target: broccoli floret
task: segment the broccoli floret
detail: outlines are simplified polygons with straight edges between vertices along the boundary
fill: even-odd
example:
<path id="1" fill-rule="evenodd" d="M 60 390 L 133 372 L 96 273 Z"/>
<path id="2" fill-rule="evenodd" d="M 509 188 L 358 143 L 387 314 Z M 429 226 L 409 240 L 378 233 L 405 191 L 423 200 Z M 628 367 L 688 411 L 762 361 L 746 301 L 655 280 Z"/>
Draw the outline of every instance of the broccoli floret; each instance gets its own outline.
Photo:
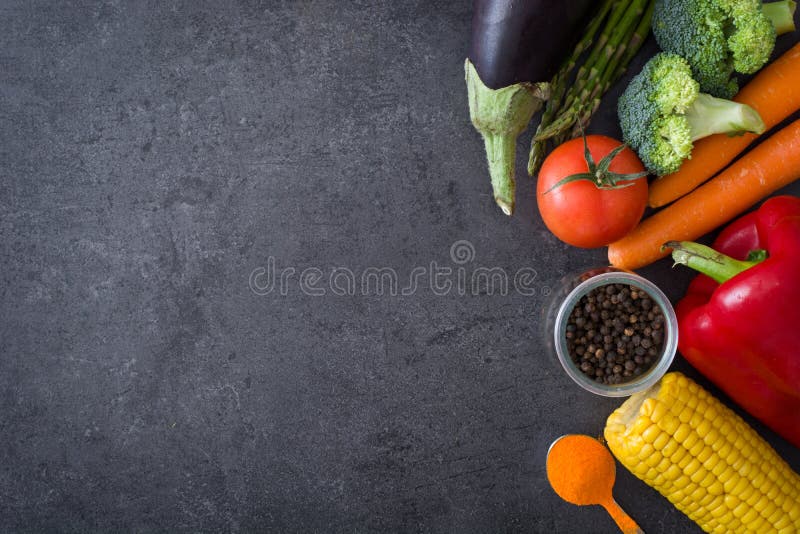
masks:
<path id="1" fill-rule="evenodd" d="M 618 104 L 618 114 L 625 142 L 635 149 L 648 171 L 659 176 L 677 171 L 683 161 L 691 156 L 693 141 L 717 133 L 739 134 L 745 132 L 763 133 L 765 126 L 759 114 L 749 106 L 702 93 L 687 61 L 675 54 L 659 53 L 652 58 L 632 80 L 620 98 Z"/>
<path id="2" fill-rule="evenodd" d="M 795 1 L 783 0 L 762 4 L 761 0 L 656 0 L 652 20 L 653 33 L 659 45 L 664 51 L 677 54 L 685 58 L 689 63 L 702 91 L 724 98 L 731 98 L 739 89 L 733 73 L 751 74 L 760 69 L 768 60 L 774 48 L 776 35 L 794 30 L 794 19 Z"/>

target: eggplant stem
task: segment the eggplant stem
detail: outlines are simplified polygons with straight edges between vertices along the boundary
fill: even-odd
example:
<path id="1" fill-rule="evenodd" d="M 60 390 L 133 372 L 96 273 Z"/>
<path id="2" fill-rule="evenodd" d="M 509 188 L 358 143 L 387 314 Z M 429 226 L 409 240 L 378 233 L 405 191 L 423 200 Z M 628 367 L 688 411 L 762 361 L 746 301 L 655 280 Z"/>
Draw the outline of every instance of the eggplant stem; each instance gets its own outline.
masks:
<path id="1" fill-rule="evenodd" d="M 549 96 L 550 88 L 548 83 L 535 84 L 523 82 L 498 89 L 491 89 L 484 84 L 472 63 L 468 58 L 465 62 L 465 76 L 467 87 L 470 118 L 475 128 L 483 136 L 494 195 L 498 204 L 506 215 L 512 215 L 514 206 L 516 139 L 525 130 L 533 115 Z"/>
<path id="2" fill-rule="evenodd" d="M 486 134 L 484 139 L 492 187 L 495 200 L 505 215 L 512 215 L 514 210 L 515 182 L 516 137 L 508 135 L 502 135 Z"/>

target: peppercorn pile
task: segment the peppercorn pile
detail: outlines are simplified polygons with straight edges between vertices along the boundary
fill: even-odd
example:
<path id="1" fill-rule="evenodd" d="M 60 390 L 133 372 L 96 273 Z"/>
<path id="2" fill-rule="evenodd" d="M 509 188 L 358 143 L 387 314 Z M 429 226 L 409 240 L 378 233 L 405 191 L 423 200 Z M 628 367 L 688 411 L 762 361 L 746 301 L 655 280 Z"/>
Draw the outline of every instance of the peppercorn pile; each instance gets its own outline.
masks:
<path id="1" fill-rule="evenodd" d="M 633 285 L 619 284 L 609 284 L 594 289 L 582 297 L 572 310 L 566 326 L 567 347 L 572 360 L 583 373 L 600 383 L 611 385 L 623 383 L 648 371 L 661 355 L 664 336 L 664 317 L 661 309 L 644 290 Z"/>

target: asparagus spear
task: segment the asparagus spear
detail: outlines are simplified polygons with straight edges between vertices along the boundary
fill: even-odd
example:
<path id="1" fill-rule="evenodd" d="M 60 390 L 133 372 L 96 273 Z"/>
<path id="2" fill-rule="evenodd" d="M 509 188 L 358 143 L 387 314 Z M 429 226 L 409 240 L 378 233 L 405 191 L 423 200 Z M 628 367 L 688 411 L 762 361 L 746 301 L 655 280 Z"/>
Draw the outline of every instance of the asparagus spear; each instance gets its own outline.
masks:
<path id="1" fill-rule="evenodd" d="M 563 64 L 550 83 L 551 94 L 543 113 L 535 135 L 537 135 L 555 118 L 567 89 L 567 82 L 581 55 L 590 47 L 601 24 L 608 14 L 612 6 L 618 0 L 604 0 L 599 10 L 591 20 L 582 38 L 576 45 L 571 54 Z M 533 175 L 540 166 L 546 150 L 545 141 L 536 141 L 534 136 L 529 157 L 528 170 L 529 175 Z"/>
<path id="2" fill-rule="evenodd" d="M 631 20 L 635 23 L 638 19 L 638 24 L 628 27 L 619 39 L 615 39 L 619 44 L 613 56 L 608 62 L 600 79 L 591 89 L 585 88 L 580 100 L 585 103 L 579 112 L 571 133 L 570 137 L 576 137 L 581 134 L 581 128 L 577 124 L 587 125 L 599 106 L 602 97 L 614 82 L 620 78 L 632 58 L 641 47 L 650 29 L 650 24 L 654 2 L 647 0 L 640 2 L 633 2 L 631 6 Z"/>
<path id="3" fill-rule="evenodd" d="M 621 11 L 622 15 L 615 21 L 610 19 L 604 28 L 605 38 L 601 38 L 584 66 L 589 65 L 584 70 L 586 75 L 576 79 L 559 116 L 536 138 L 545 139 L 557 136 L 567 131 L 586 111 L 595 108 L 596 104 L 593 100 L 593 92 L 596 87 L 602 88 L 606 79 L 610 79 L 624 51 L 623 45 L 631 39 L 643 11 L 643 4 L 648 0 L 633 0 L 626 3 L 620 3 L 614 11 Z"/>
<path id="4" fill-rule="evenodd" d="M 611 3 L 603 29 L 590 53 L 578 71 L 569 90 L 556 95 L 559 99 L 550 101 L 532 142 L 528 168 L 529 175 L 533 175 L 539 168 L 547 150 L 548 141 L 559 144 L 568 138 L 580 135 L 580 129 L 586 126 L 599 106 L 601 98 L 614 82 L 622 76 L 629 63 L 638 51 L 649 33 L 654 0 L 616 0 Z M 558 82 L 566 87 L 566 78 Z"/>

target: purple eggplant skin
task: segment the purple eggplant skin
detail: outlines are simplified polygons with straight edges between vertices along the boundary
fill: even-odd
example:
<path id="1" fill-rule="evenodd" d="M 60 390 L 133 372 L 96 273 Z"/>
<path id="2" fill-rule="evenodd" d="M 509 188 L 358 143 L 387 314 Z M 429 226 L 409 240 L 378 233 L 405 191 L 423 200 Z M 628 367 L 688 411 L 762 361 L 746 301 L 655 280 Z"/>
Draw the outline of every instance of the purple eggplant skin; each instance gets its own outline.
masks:
<path id="1" fill-rule="evenodd" d="M 586 23 L 598 4 L 596 0 L 475 0 L 473 7 L 472 33 L 469 57 L 484 84 L 489 88 L 496 89 L 522 82 L 546 82 L 551 79 L 579 39 Z"/>

